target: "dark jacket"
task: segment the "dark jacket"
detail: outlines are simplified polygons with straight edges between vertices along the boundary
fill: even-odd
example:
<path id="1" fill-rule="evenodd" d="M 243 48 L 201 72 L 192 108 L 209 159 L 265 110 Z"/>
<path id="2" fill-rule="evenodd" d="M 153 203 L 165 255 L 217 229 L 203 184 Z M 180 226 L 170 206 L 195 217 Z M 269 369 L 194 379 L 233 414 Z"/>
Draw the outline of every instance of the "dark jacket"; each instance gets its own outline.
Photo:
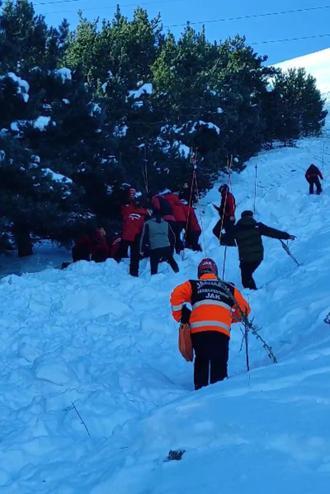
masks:
<path id="1" fill-rule="evenodd" d="M 90 261 L 93 246 L 91 238 L 86 234 L 85 234 L 80 237 L 80 238 L 76 240 L 74 245 L 72 249 L 72 254 L 73 262 L 76 262 L 82 260 Z"/>
<path id="2" fill-rule="evenodd" d="M 269 227 L 260 222 L 256 222 L 254 218 L 249 216 L 240 219 L 234 227 L 231 234 L 236 240 L 239 252 L 239 258 L 241 262 L 258 262 L 263 260 L 264 250 L 262 240 L 262 235 L 273 238 L 286 240 L 290 238 L 289 234 L 285 232 Z"/>
<path id="3" fill-rule="evenodd" d="M 322 173 L 321 172 L 316 165 L 312 164 L 311 164 L 309 168 L 307 170 L 305 174 L 305 177 L 306 179 L 309 183 L 314 181 L 315 180 L 319 177 L 322 179 L 323 179 Z"/>

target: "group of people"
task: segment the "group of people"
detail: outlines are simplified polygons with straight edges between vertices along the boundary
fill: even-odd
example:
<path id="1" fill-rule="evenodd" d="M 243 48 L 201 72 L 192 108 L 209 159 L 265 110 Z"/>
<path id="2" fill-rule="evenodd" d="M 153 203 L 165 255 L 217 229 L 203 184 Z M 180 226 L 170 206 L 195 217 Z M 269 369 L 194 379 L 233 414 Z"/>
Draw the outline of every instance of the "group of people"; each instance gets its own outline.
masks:
<path id="1" fill-rule="evenodd" d="M 122 227 L 121 233 L 110 238 L 102 226 L 91 232 L 85 232 L 76 242 L 72 251 L 73 261 L 90 260 L 101 262 L 112 256 L 118 263 L 123 258 L 130 256 L 129 272 L 133 276 L 138 276 L 140 258 L 150 256 L 151 274 L 157 274 L 159 262 L 166 261 L 176 273 L 180 269 L 174 257 L 174 252 L 179 253 L 185 248 L 201 251 L 199 240 L 201 230 L 192 203 L 191 191 L 187 183 L 180 194 L 167 190 L 146 198 L 145 203 L 132 187 L 128 189 L 127 197 L 121 208 Z M 173 318 L 180 323 L 180 337 L 186 346 L 188 341 L 189 352 L 182 352 L 187 360 L 192 360 L 194 351 L 194 383 L 196 389 L 226 378 L 231 324 L 240 321 L 249 315 L 251 309 L 247 301 L 235 286 L 219 278 L 217 265 L 211 258 L 205 258 L 200 262 L 196 280 L 190 280 L 176 287 L 172 292 L 170 300 Z M 238 247 L 242 284 L 244 288 L 255 290 L 257 286 L 252 275 L 263 260 L 264 252 L 262 236 L 283 240 L 294 240 L 295 236 L 284 231 L 275 229 L 255 220 L 252 210 L 244 210 L 236 223 L 236 203 L 235 198 L 228 185 L 222 184 L 219 189 L 221 199 L 219 205 L 213 205 L 219 214 L 219 219 L 212 230 L 221 245 Z M 304 175 L 309 184 L 309 194 L 321 193 L 322 189 L 320 181 L 323 177 L 316 165 L 311 164 Z"/>
<path id="2" fill-rule="evenodd" d="M 99 227 L 91 233 L 85 233 L 77 239 L 72 250 L 73 261 L 84 260 L 93 260 L 97 262 L 102 262 L 109 258 L 114 258 L 118 263 L 124 258 L 130 257 L 129 274 L 136 277 L 139 275 L 140 258 L 150 257 L 151 274 L 157 274 L 159 262 L 167 262 L 176 273 L 180 270 L 173 256 L 174 251 L 178 254 L 185 248 L 189 248 L 195 251 L 200 251 L 199 239 L 201 230 L 194 208 L 179 194 L 167 190 L 146 198 L 144 204 L 141 196 L 137 194 L 135 189 L 129 188 L 125 202 L 121 208 L 121 216 L 122 222 L 121 233 L 110 238 L 103 227 Z"/>
<path id="3" fill-rule="evenodd" d="M 189 280 L 179 285 L 172 291 L 170 299 L 173 318 L 180 323 L 180 348 L 181 352 L 187 360 L 193 360 L 193 351 L 195 355 L 194 364 L 194 384 L 196 390 L 226 378 L 227 374 L 228 353 L 231 325 L 247 318 L 251 310 L 249 304 L 237 288 L 232 284 L 219 279 L 217 264 L 211 258 L 205 258 L 198 265 L 197 280 Z M 283 231 L 277 230 L 255 220 L 252 211 L 248 210 L 243 211 L 239 220 L 235 223 L 236 202 L 227 185 L 222 185 L 219 189 L 221 196 L 220 206 L 214 205 L 219 214 L 219 220 L 213 229 L 214 234 L 222 245 L 229 246 L 237 245 L 238 249 L 242 282 L 243 287 L 255 290 L 256 285 L 252 275 L 262 261 L 264 252 L 262 240 L 262 236 L 286 240 L 294 240 L 295 236 Z M 310 186 L 309 193 L 314 194 L 314 185 L 318 195 L 322 190 L 319 178 L 324 179 L 319 170 L 313 163 L 304 174 Z M 191 310 L 187 308 L 187 304 L 191 305 Z"/>
<path id="4" fill-rule="evenodd" d="M 241 217 L 235 224 L 235 216 L 236 202 L 234 196 L 229 190 L 228 185 L 221 185 L 219 189 L 221 196 L 221 202 L 219 207 L 214 205 L 219 214 L 220 218 L 213 229 L 214 234 L 220 242 L 221 245 L 228 246 L 237 246 L 239 255 L 240 266 L 242 283 L 243 287 L 255 290 L 257 288 L 253 276 L 254 272 L 262 262 L 264 255 L 262 236 L 265 236 L 282 240 L 294 240 L 295 236 L 283 231 L 275 229 L 255 220 L 253 216 L 253 211 L 247 209 L 241 213 Z"/>

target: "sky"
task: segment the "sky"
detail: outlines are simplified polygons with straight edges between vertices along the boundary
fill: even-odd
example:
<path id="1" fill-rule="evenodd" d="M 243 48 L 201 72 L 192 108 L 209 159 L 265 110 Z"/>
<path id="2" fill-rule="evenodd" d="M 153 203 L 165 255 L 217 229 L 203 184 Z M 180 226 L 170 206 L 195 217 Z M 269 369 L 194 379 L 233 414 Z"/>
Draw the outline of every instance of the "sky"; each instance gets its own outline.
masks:
<path id="1" fill-rule="evenodd" d="M 245 35 L 248 41 L 259 54 L 268 55 L 271 64 L 330 47 L 330 0 L 278 0 L 274 3 L 260 0 L 233 0 L 225 2 L 221 0 L 147 0 L 139 2 L 132 0 L 123 0 L 120 4 L 122 13 L 130 17 L 137 5 L 147 9 L 151 17 L 160 13 L 165 30 L 170 30 L 177 35 L 182 31 L 186 22 L 197 23 L 193 25 L 199 30 L 204 20 L 208 39 L 219 41 L 236 34 Z M 37 12 L 43 14 L 49 24 L 58 25 L 64 17 L 68 19 L 72 28 L 76 26 L 78 18 L 77 11 L 81 10 L 88 19 L 103 18 L 111 19 L 118 2 L 109 0 L 37 0 L 33 3 Z M 309 8 L 307 11 L 280 13 L 277 12 Z M 308 39 L 293 40 L 278 42 L 277 40 L 305 37 Z M 276 13 L 276 15 L 263 15 Z"/>

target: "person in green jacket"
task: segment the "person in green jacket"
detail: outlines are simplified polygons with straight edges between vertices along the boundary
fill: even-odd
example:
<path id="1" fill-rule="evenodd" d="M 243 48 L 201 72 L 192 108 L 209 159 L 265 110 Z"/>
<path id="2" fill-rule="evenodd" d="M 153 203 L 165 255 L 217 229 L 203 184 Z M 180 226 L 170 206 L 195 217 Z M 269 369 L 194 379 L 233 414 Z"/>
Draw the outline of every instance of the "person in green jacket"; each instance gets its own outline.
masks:
<path id="1" fill-rule="evenodd" d="M 262 236 L 285 240 L 294 240 L 296 237 L 287 233 L 270 227 L 260 222 L 257 222 L 253 217 L 253 212 L 249 210 L 241 212 L 241 218 L 236 224 L 230 234 L 235 240 L 238 247 L 241 273 L 243 287 L 256 290 L 257 288 L 252 275 L 261 263 L 264 256 L 264 249 L 262 241 Z"/>

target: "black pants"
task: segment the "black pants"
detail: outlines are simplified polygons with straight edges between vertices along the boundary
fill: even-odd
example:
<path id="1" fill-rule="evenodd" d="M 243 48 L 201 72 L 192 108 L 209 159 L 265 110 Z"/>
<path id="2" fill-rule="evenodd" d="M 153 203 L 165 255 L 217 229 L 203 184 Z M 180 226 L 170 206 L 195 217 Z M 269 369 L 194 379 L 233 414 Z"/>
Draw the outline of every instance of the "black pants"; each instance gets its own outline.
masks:
<path id="1" fill-rule="evenodd" d="M 163 248 L 159 248 L 150 250 L 150 257 L 151 275 L 157 274 L 158 270 L 158 264 L 162 261 L 166 261 L 170 265 L 174 272 L 178 272 L 179 268 L 173 256 L 173 251 L 172 247 L 165 247 Z"/>
<path id="2" fill-rule="evenodd" d="M 195 390 L 212 383 L 223 380 L 227 377 L 227 369 L 229 342 L 229 337 L 226 335 L 217 331 L 207 331 L 203 332 L 192 334 L 192 343 L 195 354 L 194 369 L 194 380 Z"/>
<path id="3" fill-rule="evenodd" d="M 256 290 L 257 288 L 254 280 L 252 276 L 254 272 L 258 267 L 261 264 L 262 260 L 258 260 L 260 261 L 250 262 L 240 262 L 240 264 L 242 283 L 244 288 L 248 288 Z"/>
<path id="4" fill-rule="evenodd" d="M 202 249 L 199 243 L 199 238 L 201 234 L 202 233 L 188 230 L 186 233 L 186 240 L 185 244 L 186 248 L 191 249 L 194 251 L 202 251 Z"/>
<path id="5" fill-rule="evenodd" d="M 315 178 L 309 181 L 309 192 L 310 194 L 314 194 L 314 184 L 316 187 L 316 193 L 319 194 L 322 192 L 322 189 L 320 181 L 318 177 Z"/>
<path id="6" fill-rule="evenodd" d="M 178 255 L 184 248 L 184 245 L 182 240 L 181 239 L 181 234 L 182 230 L 186 227 L 184 222 L 176 222 L 170 221 L 169 223 L 172 229 L 175 236 L 175 250 Z"/>
<path id="7" fill-rule="evenodd" d="M 121 244 L 115 259 L 119 262 L 122 257 L 126 257 L 127 251 L 130 246 L 130 266 L 129 271 L 132 276 L 139 276 L 140 247 L 140 235 L 137 235 L 134 241 L 121 240 Z"/>
<path id="8" fill-rule="evenodd" d="M 219 239 L 221 235 L 221 227 L 222 225 L 222 230 L 224 230 L 226 234 L 230 234 L 233 227 L 235 223 L 236 222 L 231 220 L 227 217 L 223 218 L 225 219 L 220 218 L 212 230 L 214 235 Z"/>

